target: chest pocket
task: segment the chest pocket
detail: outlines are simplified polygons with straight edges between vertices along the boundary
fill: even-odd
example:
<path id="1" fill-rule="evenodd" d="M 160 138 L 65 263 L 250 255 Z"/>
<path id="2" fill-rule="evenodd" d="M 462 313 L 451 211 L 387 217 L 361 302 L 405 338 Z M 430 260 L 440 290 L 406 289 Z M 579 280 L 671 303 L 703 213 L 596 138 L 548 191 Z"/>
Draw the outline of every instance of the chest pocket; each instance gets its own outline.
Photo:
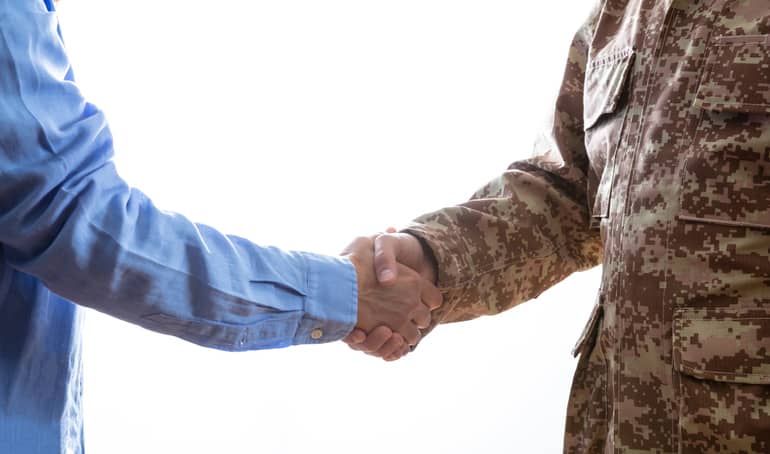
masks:
<path id="1" fill-rule="evenodd" d="M 767 278 L 770 267 L 767 257 L 770 238 L 770 38 L 766 36 L 723 36 L 715 39 L 711 44 L 694 101 L 699 119 L 683 168 L 679 214 L 689 235 L 678 255 L 693 259 L 689 270 L 682 269 L 682 276 L 700 275 L 701 279 L 685 307 L 675 310 L 673 330 L 673 364 L 678 374 L 680 399 L 679 406 L 680 453 L 770 452 L 770 315 Z"/>
<path id="2" fill-rule="evenodd" d="M 726 36 L 715 39 L 709 53 L 694 103 L 700 111 L 700 118 L 693 140 L 691 151 L 683 169 L 680 219 L 757 228 L 770 228 L 770 36 L 758 36 Z"/>
<path id="3" fill-rule="evenodd" d="M 585 144 L 590 163 L 588 188 L 589 200 L 592 216 L 592 226 L 597 227 L 600 219 L 608 215 L 614 170 L 615 153 L 622 135 L 627 109 L 627 89 L 633 68 L 634 54 L 632 49 L 627 48 L 613 51 L 588 62 L 584 86 L 583 115 Z"/>

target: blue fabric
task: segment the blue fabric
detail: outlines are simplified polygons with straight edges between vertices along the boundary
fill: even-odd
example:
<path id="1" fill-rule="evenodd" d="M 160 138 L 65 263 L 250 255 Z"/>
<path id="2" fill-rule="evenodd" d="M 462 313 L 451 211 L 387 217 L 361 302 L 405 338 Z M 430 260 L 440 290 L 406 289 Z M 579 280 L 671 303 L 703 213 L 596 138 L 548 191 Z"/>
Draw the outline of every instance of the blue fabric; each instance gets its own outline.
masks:
<path id="1" fill-rule="evenodd" d="M 73 80 L 71 68 L 58 29 L 58 23 L 51 0 L 6 0 L 0 3 L 0 454 L 82 454 L 80 311 L 75 304 L 92 308 L 146 328 L 206 346 L 229 351 L 241 351 L 338 340 L 349 332 L 355 322 L 357 294 L 355 269 L 344 259 L 258 246 L 244 239 L 222 234 L 208 226 L 193 223 L 180 215 L 158 210 L 147 196 L 123 182 L 112 163 L 113 141 L 102 111 L 85 101 Z"/>

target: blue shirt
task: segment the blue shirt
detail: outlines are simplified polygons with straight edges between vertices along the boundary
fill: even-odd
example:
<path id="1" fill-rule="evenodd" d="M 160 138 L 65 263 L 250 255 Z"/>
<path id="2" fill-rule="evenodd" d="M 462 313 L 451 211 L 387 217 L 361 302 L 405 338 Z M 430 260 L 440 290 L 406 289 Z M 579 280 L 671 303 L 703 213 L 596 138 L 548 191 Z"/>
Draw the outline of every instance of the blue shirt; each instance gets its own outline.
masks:
<path id="1" fill-rule="evenodd" d="M 4 0 L 0 2 L 0 454 L 82 454 L 80 318 L 77 305 L 89 307 L 152 330 L 222 350 L 241 351 L 337 340 L 347 334 L 355 323 L 357 294 L 355 270 L 348 260 L 258 246 L 242 238 L 224 235 L 208 226 L 193 223 L 182 216 L 157 209 L 146 195 L 124 183 L 113 165 L 113 140 L 103 113 L 83 98 L 74 80 L 51 0 Z"/>

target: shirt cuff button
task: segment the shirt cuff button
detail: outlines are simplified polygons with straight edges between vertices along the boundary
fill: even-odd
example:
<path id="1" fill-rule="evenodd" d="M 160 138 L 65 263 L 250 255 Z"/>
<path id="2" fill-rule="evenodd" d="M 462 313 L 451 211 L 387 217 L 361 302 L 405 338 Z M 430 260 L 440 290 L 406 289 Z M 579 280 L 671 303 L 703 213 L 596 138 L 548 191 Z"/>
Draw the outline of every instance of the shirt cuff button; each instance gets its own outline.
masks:
<path id="1" fill-rule="evenodd" d="M 310 333 L 310 337 L 314 340 L 318 340 L 322 338 L 323 336 L 323 331 L 320 329 L 315 329 Z"/>

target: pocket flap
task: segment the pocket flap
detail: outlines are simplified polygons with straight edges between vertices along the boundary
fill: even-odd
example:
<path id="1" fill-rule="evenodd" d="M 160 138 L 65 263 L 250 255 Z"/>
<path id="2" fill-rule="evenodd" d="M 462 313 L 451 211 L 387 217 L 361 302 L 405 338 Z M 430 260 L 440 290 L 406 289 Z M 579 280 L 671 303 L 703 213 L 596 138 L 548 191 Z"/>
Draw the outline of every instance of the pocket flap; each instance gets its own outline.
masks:
<path id="1" fill-rule="evenodd" d="M 694 101 L 695 106 L 708 110 L 724 112 L 770 113 L 770 35 L 754 35 L 752 36 L 724 36 L 716 38 L 707 58 L 706 67 Z"/>
<path id="2" fill-rule="evenodd" d="M 578 355 L 582 354 L 585 347 L 594 342 L 598 333 L 598 329 L 599 323 L 603 316 L 603 299 L 600 291 L 593 309 L 588 321 L 585 326 L 578 340 L 573 348 L 572 353 L 573 357 L 577 357 Z"/>
<path id="3" fill-rule="evenodd" d="M 703 379 L 718 381 L 753 384 L 770 384 L 770 313 L 743 312 L 727 309 L 678 309 L 674 315 L 673 336 L 673 360 L 675 369 L 688 375 Z"/>
<path id="4" fill-rule="evenodd" d="M 603 115 L 614 113 L 619 106 L 625 86 L 631 72 L 634 55 L 633 49 L 628 48 L 612 52 L 605 56 L 589 62 L 585 78 L 583 106 L 584 110 L 584 129 L 591 129 Z"/>

